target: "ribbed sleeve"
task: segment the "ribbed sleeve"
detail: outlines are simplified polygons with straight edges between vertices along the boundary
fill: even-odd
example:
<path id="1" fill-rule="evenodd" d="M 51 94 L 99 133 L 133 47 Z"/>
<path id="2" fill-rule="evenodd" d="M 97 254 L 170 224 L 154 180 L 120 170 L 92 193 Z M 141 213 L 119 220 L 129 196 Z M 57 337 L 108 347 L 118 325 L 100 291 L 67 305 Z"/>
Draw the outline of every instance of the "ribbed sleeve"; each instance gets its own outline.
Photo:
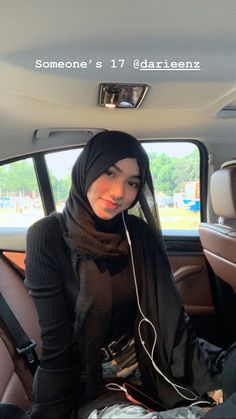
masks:
<path id="1" fill-rule="evenodd" d="M 73 364 L 72 347 L 72 332 L 71 321 L 68 310 L 68 304 L 65 298 L 65 292 L 64 281 L 66 281 L 65 274 L 65 264 L 67 264 L 65 246 L 57 219 L 49 216 L 39 221 L 29 228 L 27 236 L 26 263 L 26 278 L 25 283 L 34 299 L 38 313 L 41 331 L 42 349 L 41 367 L 36 375 L 34 380 L 33 397 L 33 418 L 46 418 L 45 413 L 48 409 L 50 419 L 58 417 L 59 412 L 67 413 L 67 417 L 73 406 L 72 401 L 73 383 L 72 368 Z"/>

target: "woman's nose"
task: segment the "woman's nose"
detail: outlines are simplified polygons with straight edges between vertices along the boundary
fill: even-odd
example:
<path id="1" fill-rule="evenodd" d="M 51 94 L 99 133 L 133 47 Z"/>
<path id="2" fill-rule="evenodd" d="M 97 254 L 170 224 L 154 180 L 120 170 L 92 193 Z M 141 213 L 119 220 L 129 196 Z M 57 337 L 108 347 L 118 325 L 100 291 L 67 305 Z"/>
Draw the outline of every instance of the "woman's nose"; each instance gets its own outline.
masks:
<path id="1" fill-rule="evenodd" d="M 111 195 L 113 199 L 119 199 L 123 197 L 124 193 L 124 188 L 125 186 L 123 182 L 118 181 L 113 184 L 113 186 L 111 190 Z"/>

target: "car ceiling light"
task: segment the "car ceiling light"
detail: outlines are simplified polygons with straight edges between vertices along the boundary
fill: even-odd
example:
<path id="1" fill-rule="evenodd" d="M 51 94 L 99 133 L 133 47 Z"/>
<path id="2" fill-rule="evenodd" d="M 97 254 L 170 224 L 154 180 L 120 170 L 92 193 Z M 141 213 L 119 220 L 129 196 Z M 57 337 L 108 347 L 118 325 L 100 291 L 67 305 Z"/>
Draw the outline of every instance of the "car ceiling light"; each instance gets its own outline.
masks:
<path id="1" fill-rule="evenodd" d="M 99 87 L 99 106 L 106 107 L 112 109 L 117 108 L 128 109 L 135 108 L 139 107 L 144 98 L 144 97 L 148 90 L 149 86 L 145 84 L 135 84 L 113 83 L 102 83 Z"/>

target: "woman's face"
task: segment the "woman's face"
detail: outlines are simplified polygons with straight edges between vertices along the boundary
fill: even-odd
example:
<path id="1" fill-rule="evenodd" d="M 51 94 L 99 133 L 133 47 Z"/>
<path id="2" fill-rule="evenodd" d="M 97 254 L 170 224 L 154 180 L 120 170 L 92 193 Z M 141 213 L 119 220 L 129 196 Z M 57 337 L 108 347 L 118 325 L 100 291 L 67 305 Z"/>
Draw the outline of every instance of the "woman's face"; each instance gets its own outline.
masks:
<path id="1" fill-rule="evenodd" d="M 134 201 L 139 191 L 140 183 L 140 173 L 137 160 L 133 158 L 126 158 L 116 162 L 114 165 L 109 168 L 90 185 L 87 192 L 87 198 L 94 213 L 101 219 L 108 220 L 113 218 L 120 213 L 126 210 Z"/>

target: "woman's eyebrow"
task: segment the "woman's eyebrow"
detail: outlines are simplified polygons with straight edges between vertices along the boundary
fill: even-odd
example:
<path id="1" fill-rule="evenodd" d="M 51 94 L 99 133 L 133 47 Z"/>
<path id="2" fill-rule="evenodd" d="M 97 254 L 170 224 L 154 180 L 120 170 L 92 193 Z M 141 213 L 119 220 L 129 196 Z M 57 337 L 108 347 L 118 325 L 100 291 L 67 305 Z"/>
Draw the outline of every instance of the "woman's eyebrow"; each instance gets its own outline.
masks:
<path id="1" fill-rule="evenodd" d="M 122 169 L 118 166 L 115 164 L 110 167 L 113 168 L 111 167 L 115 168 L 119 173 L 122 173 Z M 131 175 L 128 177 L 140 179 L 140 175 Z"/>

